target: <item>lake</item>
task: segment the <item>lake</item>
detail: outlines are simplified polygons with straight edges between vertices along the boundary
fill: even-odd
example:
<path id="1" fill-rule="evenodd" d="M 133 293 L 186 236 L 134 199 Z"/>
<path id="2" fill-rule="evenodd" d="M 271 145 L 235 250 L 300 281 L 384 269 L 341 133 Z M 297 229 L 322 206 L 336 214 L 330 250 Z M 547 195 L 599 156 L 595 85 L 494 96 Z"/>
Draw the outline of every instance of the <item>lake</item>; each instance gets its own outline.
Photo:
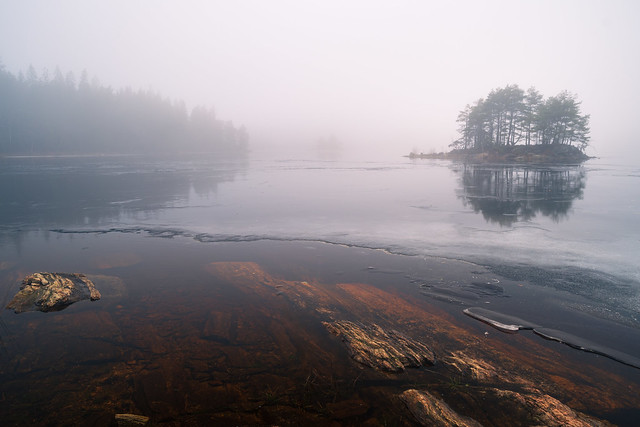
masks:
<path id="1" fill-rule="evenodd" d="M 640 415 L 640 301 L 640 166 L 596 158 L 580 166 L 542 166 L 473 165 L 421 159 L 254 155 L 246 160 L 220 160 L 207 156 L 170 158 L 129 156 L 0 158 L 0 294 L 6 307 L 27 274 L 40 271 L 86 273 L 102 293 L 100 301 L 82 301 L 54 313 L 4 311 L 0 317 L 0 412 L 7 425 L 81 424 L 110 425 L 115 413 L 142 413 L 161 425 L 256 424 L 414 424 L 417 417 L 397 400 L 401 391 L 425 385 L 457 411 L 486 425 L 526 424 L 512 404 L 488 393 L 499 385 L 522 393 L 524 381 L 537 383 L 536 396 L 550 396 L 577 411 L 621 425 L 633 425 Z M 356 362 L 350 349 L 325 326 L 347 320 L 397 330 L 430 346 L 441 362 L 393 375 Z M 497 369 L 485 378 L 469 367 L 471 360 L 489 360 Z M 489 324 L 511 322 L 528 327 L 507 335 Z M 484 315 L 484 322 L 463 313 L 464 308 Z M 480 391 L 493 406 L 477 404 Z"/>

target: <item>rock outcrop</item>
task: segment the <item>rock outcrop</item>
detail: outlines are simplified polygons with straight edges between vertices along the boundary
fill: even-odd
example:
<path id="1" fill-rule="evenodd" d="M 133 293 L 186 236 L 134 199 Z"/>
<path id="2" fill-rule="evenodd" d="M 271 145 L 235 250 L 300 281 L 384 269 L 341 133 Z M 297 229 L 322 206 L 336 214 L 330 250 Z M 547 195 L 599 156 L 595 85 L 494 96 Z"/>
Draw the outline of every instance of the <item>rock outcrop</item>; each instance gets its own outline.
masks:
<path id="1" fill-rule="evenodd" d="M 142 426 L 147 425 L 149 421 L 149 417 L 140 415 L 130 414 L 115 414 L 115 421 L 118 427 L 129 427 Z"/>
<path id="2" fill-rule="evenodd" d="M 365 365 L 382 371 L 395 372 L 403 371 L 406 367 L 418 368 L 425 365 L 433 365 L 435 361 L 435 355 L 429 348 L 420 342 L 412 339 L 397 331 L 391 330 L 386 331 L 381 327 L 375 324 L 368 325 L 347 321 L 336 321 L 332 323 L 324 322 L 325 327 L 333 334 L 340 337 L 347 346 L 350 354 L 353 359 Z"/>
<path id="3" fill-rule="evenodd" d="M 40 311 L 44 312 L 59 311 L 76 302 L 87 299 L 94 301 L 101 298 L 100 293 L 86 275 L 77 273 L 53 273 L 41 272 L 27 276 L 23 279 L 20 290 L 5 308 L 12 309 L 17 313 L 28 311 Z"/>
<path id="4" fill-rule="evenodd" d="M 452 409 L 443 401 L 437 398 L 427 391 L 421 391 L 414 389 L 409 389 L 402 393 L 400 397 L 416 420 L 422 425 L 427 426 L 448 427 L 452 426 L 459 427 L 481 427 L 481 424 L 470 418 L 460 415 Z"/>
<path id="5" fill-rule="evenodd" d="M 491 395 L 516 405 L 522 408 L 528 413 L 531 418 L 531 425 L 540 425 L 558 427 L 599 427 L 612 426 L 608 422 L 597 419 L 575 410 L 564 404 L 557 399 L 546 394 L 535 391 L 529 393 L 507 390 L 494 389 L 486 391 L 487 398 L 492 399 Z"/>
<path id="6" fill-rule="evenodd" d="M 592 417 L 569 407 L 553 397 L 533 389 L 519 392 L 488 387 L 476 387 L 476 397 L 480 397 L 483 404 L 490 405 L 496 413 L 492 414 L 489 423 L 498 425 L 524 422 L 528 425 L 562 427 L 566 426 L 575 427 L 609 427 L 610 423 Z M 403 401 L 412 415 L 419 424 L 427 426 L 438 426 L 475 427 L 483 425 L 471 418 L 459 414 L 446 403 L 426 390 L 409 389 L 400 394 L 399 398 Z M 471 409 L 473 413 L 482 413 L 481 408 Z M 475 399 L 467 399 L 467 405 Z"/>

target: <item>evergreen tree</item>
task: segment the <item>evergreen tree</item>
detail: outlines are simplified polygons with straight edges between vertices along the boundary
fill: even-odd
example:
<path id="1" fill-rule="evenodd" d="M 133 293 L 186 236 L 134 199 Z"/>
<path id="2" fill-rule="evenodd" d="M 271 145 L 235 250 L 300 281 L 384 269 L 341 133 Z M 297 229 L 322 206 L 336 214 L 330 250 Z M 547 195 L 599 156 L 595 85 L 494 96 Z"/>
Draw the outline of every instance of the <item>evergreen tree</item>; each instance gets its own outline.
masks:
<path id="1" fill-rule="evenodd" d="M 88 72 L 83 71 L 78 82 L 72 72 L 64 74 L 57 67 L 50 78 L 47 71 L 39 75 L 31 65 L 24 76 L 23 72 L 16 77 L 10 73 L 0 64 L 0 154 L 70 154 L 174 152 L 179 151 L 212 151 L 235 155 L 246 153 L 248 146 L 248 133 L 244 127 L 237 128 L 230 122 L 224 122 L 217 119 L 212 109 L 196 107 L 189 114 L 183 102 L 173 102 L 152 91 L 135 91 L 130 88 L 117 91 L 101 85 L 96 78 L 89 82 Z"/>
<path id="2" fill-rule="evenodd" d="M 589 140 L 589 115 L 583 115 L 580 110 L 580 105 L 575 96 L 565 91 L 556 96 L 545 100 L 535 88 L 529 88 L 526 93 L 516 85 L 508 85 L 505 87 L 492 90 L 486 99 L 480 99 L 472 106 L 467 105 L 459 114 L 457 120 L 461 137 L 450 145 L 454 148 L 467 150 L 471 149 L 482 151 L 507 146 L 513 146 L 523 141 L 525 145 L 538 144 L 557 144 L 574 145 L 584 152 Z"/>

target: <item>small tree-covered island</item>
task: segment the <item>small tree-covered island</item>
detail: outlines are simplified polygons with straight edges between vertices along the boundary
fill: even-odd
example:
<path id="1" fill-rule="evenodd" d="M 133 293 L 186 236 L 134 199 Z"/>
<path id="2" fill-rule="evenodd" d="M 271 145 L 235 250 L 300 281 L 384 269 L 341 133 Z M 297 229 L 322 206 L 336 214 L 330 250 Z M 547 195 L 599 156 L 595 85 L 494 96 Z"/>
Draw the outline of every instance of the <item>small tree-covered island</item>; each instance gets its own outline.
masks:
<path id="1" fill-rule="evenodd" d="M 449 145 L 453 149 L 446 153 L 411 153 L 408 157 L 415 158 L 448 159 L 478 162 L 533 163 L 578 163 L 591 158 L 584 153 L 589 141 L 589 115 L 582 114 L 580 104 L 575 95 L 565 91 L 545 99 L 541 93 L 533 87 L 525 91 L 516 85 L 508 85 L 504 87 L 492 90 L 486 98 L 479 99 L 472 105 L 468 105 L 459 113 L 458 118 L 460 138 Z"/>

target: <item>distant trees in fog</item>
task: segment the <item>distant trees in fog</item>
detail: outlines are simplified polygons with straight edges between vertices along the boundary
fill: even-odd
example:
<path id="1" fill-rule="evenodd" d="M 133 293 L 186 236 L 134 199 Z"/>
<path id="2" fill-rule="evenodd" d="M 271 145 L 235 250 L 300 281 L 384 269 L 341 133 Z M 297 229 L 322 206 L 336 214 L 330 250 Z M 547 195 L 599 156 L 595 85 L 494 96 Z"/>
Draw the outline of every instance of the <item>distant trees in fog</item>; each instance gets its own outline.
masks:
<path id="1" fill-rule="evenodd" d="M 116 90 L 103 86 L 95 78 L 91 82 L 84 71 L 77 82 L 73 73 L 64 74 L 57 68 L 51 76 L 47 71 L 38 74 L 32 66 L 27 71 L 16 76 L 6 71 L 0 63 L 0 154 L 46 154 L 188 152 L 214 151 L 229 154 L 240 154 L 246 152 L 248 145 L 248 133 L 244 127 L 235 127 L 231 122 L 217 119 L 212 109 L 197 107 L 189 112 L 183 102 L 173 102 L 154 92 L 128 89 Z"/>
<path id="2" fill-rule="evenodd" d="M 584 151 L 589 141 L 589 115 L 583 115 L 580 110 L 580 103 L 575 96 L 565 91 L 546 99 L 533 87 L 525 91 L 516 85 L 508 85 L 504 87 L 492 90 L 486 98 L 481 98 L 472 105 L 468 105 L 460 113 L 457 120 L 461 137 L 450 145 L 454 148 L 478 150 L 482 151 L 505 146 L 541 144 L 545 145 L 556 144 L 573 145 Z"/>

